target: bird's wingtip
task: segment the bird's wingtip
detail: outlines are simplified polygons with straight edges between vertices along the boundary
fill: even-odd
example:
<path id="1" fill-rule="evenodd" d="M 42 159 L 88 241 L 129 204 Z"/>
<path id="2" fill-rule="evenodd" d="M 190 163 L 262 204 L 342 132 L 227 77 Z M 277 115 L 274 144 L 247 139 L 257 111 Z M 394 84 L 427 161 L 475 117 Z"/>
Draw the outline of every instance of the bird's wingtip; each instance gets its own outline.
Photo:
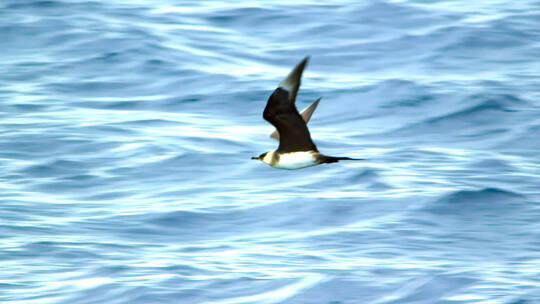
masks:
<path id="1" fill-rule="evenodd" d="M 276 129 L 270 136 L 270 138 L 272 138 L 279 141 L 280 137 L 279 138 L 279 133 Z"/>
<path id="2" fill-rule="evenodd" d="M 295 67 L 288 75 L 286 78 L 279 83 L 279 87 L 280 87 L 286 90 L 290 93 L 290 101 L 294 103 L 296 98 L 297 93 L 300 85 L 303 71 L 309 60 L 310 56 L 308 55 L 298 64 Z"/>
<path id="3" fill-rule="evenodd" d="M 303 119 L 306 123 L 307 124 L 318 105 L 321 99 L 321 97 L 320 97 L 316 100 L 310 105 L 301 111 L 301 113 L 300 113 Z"/>

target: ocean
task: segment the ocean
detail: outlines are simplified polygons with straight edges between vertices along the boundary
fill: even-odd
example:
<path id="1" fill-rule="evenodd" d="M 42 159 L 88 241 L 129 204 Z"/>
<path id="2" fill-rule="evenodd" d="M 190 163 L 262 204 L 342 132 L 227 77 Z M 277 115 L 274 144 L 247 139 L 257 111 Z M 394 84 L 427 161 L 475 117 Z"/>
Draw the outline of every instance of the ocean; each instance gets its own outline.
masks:
<path id="1" fill-rule="evenodd" d="M 445 304 L 468 303 L 540 304 L 540 1 L 468 1 L 388 0 L 284 1 L 76 0 L 0 0 L 0 302 L 14 304 L 82 303 L 351 304 Z M 321 153 L 367 159 L 317 166 L 293 171 L 276 169 L 250 158 L 277 147 L 278 142 L 268 137 L 274 128 L 261 117 L 268 97 L 290 70 L 307 55 L 311 56 L 296 103 L 300 109 L 323 97 L 308 126 Z"/>

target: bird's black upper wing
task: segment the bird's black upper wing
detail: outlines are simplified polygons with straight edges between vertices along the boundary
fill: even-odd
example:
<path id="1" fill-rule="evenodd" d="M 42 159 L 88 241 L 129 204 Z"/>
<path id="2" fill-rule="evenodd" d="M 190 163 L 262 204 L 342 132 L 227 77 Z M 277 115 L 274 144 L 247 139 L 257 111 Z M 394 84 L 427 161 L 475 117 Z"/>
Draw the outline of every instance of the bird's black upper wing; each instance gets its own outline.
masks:
<path id="1" fill-rule="evenodd" d="M 317 151 L 316 145 L 312 141 L 309 131 L 305 122 L 302 118 L 295 106 L 294 99 L 291 103 L 291 93 L 279 86 L 270 97 L 263 113 L 263 118 L 272 124 L 278 130 L 280 137 L 280 142 L 278 151 L 281 152 L 311 151 L 309 150 Z"/>
<path id="2" fill-rule="evenodd" d="M 316 100 L 310 105 L 304 109 L 300 112 L 300 115 L 307 125 L 311 117 L 318 105 L 321 99 L 322 98 L 319 98 Z M 280 137 L 279 136 L 279 132 L 276 130 L 269 136 L 279 141 Z"/>

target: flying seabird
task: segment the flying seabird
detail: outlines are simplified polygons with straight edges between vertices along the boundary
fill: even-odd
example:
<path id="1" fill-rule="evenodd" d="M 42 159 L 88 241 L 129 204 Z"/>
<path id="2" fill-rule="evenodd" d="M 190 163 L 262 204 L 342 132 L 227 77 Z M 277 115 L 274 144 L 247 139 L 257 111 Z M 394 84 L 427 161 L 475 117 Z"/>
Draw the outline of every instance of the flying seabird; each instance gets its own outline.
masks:
<path id="1" fill-rule="evenodd" d="M 307 123 L 319 102 L 320 98 L 300 113 L 298 111 L 295 105 L 296 96 L 301 82 L 301 77 L 304 69 L 309 59 L 309 55 L 301 61 L 279 85 L 273 92 L 268 101 L 263 113 L 263 118 L 269 122 L 277 129 L 270 137 L 280 140 L 278 149 L 266 152 L 257 157 L 251 157 L 268 164 L 273 167 L 283 169 L 299 169 L 325 163 L 333 163 L 342 160 L 363 160 L 346 157 L 334 157 L 321 154 L 312 140 L 309 131 L 307 127 Z"/>

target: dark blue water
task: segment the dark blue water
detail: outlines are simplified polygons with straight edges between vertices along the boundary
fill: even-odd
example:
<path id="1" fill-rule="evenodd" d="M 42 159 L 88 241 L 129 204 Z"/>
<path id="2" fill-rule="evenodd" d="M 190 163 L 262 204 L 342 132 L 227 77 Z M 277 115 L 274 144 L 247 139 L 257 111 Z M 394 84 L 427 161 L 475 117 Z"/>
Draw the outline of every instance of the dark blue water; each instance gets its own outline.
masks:
<path id="1" fill-rule="evenodd" d="M 7 303 L 373 303 L 483 303 L 540 304 L 540 5 L 537 1 L 346 1 L 256 1 L 81 1 L 1 0 L 0 13 L 0 302 Z M 266 100 L 279 81 L 306 55 L 311 55 L 296 105 L 301 109 L 322 95 L 322 101 L 310 123 L 311 134 L 322 153 L 370 159 L 364 162 L 344 162 L 292 171 L 275 169 L 249 158 L 275 148 L 278 143 L 267 137 L 274 129 L 261 118 Z"/>

